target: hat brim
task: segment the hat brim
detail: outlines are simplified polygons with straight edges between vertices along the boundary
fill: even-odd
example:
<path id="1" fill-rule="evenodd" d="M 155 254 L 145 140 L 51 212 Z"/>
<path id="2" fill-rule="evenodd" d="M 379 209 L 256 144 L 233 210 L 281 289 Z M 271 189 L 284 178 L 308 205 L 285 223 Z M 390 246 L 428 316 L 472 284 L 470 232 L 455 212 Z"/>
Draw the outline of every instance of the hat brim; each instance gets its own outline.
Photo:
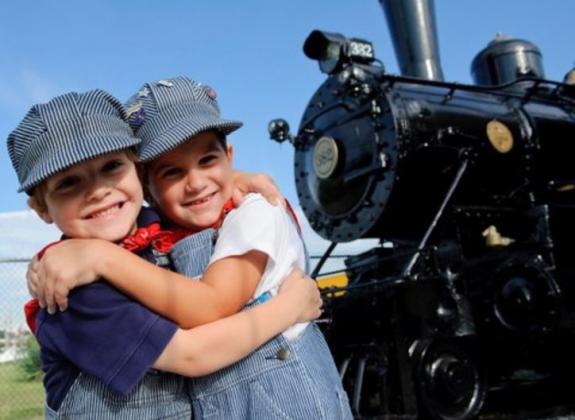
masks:
<path id="1" fill-rule="evenodd" d="M 64 147 L 46 147 L 40 155 L 35 157 L 40 163 L 34 167 L 18 190 L 18 192 L 29 191 L 50 177 L 77 164 L 99 157 L 106 154 L 128 149 L 137 146 L 140 142 L 139 138 L 131 136 L 117 136 L 112 136 L 89 138 L 77 142 L 73 144 L 68 144 Z M 62 148 L 68 151 L 63 156 Z"/>
<path id="2" fill-rule="evenodd" d="M 151 141 L 146 141 L 141 143 L 141 147 L 138 153 L 139 160 L 142 162 L 148 162 L 176 148 L 198 134 L 205 131 L 219 131 L 226 135 L 236 130 L 244 124 L 239 121 L 216 118 L 213 114 L 205 113 L 207 114 L 196 114 L 192 117 L 182 119 Z"/>

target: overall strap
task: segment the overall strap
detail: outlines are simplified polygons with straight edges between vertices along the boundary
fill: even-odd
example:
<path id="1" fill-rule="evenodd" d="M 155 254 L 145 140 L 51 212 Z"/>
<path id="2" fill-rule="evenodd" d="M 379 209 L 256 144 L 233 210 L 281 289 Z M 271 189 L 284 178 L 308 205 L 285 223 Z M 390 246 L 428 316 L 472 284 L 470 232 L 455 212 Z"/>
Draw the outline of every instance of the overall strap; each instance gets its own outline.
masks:
<path id="1" fill-rule="evenodd" d="M 296 227 L 304 248 L 305 262 L 305 270 L 306 274 L 310 274 L 310 259 L 308 250 L 305 242 L 303 236 L 303 232 L 300 224 L 296 214 L 288 200 L 286 198 L 286 208 L 291 217 L 292 221 Z"/>

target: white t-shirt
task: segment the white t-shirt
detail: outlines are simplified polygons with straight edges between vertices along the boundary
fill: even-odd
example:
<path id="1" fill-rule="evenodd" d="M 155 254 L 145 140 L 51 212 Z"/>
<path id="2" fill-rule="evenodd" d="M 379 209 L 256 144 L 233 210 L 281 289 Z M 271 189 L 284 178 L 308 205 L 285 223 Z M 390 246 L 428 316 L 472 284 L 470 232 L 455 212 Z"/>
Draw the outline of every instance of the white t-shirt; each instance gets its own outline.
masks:
<path id="1" fill-rule="evenodd" d="M 239 207 L 229 212 L 222 223 L 210 262 L 210 264 L 226 257 L 242 255 L 253 250 L 259 251 L 269 256 L 261 279 L 252 298 L 256 298 L 266 292 L 276 295 L 282 281 L 293 268 L 298 267 L 305 271 L 306 257 L 304 246 L 292 216 L 280 205 L 274 206 L 269 203 L 259 194 L 248 194 Z M 288 339 L 292 339 L 298 336 L 308 323 L 300 323 L 287 329 L 283 334 Z"/>

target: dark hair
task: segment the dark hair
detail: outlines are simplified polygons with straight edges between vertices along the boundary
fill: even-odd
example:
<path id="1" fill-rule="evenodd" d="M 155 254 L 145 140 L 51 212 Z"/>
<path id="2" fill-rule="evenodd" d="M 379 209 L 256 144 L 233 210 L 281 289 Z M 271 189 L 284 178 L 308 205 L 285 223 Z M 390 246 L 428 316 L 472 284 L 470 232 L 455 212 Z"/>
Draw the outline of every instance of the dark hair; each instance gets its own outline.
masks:
<path id="1" fill-rule="evenodd" d="M 220 144 L 224 150 L 226 150 L 227 144 L 227 139 L 226 134 L 219 130 L 215 130 L 214 132 L 216 135 Z"/>

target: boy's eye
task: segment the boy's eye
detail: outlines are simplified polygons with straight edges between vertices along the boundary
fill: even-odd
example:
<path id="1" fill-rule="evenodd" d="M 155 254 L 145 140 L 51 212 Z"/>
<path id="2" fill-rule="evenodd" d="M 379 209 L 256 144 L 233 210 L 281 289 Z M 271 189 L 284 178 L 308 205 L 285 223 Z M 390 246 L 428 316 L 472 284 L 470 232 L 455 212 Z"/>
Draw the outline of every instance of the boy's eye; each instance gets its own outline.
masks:
<path id="1" fill-rule="evenodd" d="M 107 173 L 116 171 L 120 169 L 124 166 L 124 162 L 120 160 L 113 160 L 105 163 L 102 167 L 102 172 L 103 172 Z"/>
<path id="2" fill-rule="evenodd" d="M 162 171 L 159 173 L 160 178 L 175 178 L 179 176 L 183 171 L 181 169 L 177 168 L 167 168 Z"/>
<path id="3" fill-rule="evenodd" d="M 216 154 L 209 154 L 204 156 L 199 160 L 199 164 L 201 165 L 205 165 L 213 162 L 218 159 L 218 155 Z"/>
<path id="4" fill-rule="evenodd" d="M 59 192 L 65 192 L 71 190 L 75 187 L 80 184 L 80 178 L 73 176 L 68 177 L 64 178 L 57 183 L 54 189 L 54 191 Z"/>

